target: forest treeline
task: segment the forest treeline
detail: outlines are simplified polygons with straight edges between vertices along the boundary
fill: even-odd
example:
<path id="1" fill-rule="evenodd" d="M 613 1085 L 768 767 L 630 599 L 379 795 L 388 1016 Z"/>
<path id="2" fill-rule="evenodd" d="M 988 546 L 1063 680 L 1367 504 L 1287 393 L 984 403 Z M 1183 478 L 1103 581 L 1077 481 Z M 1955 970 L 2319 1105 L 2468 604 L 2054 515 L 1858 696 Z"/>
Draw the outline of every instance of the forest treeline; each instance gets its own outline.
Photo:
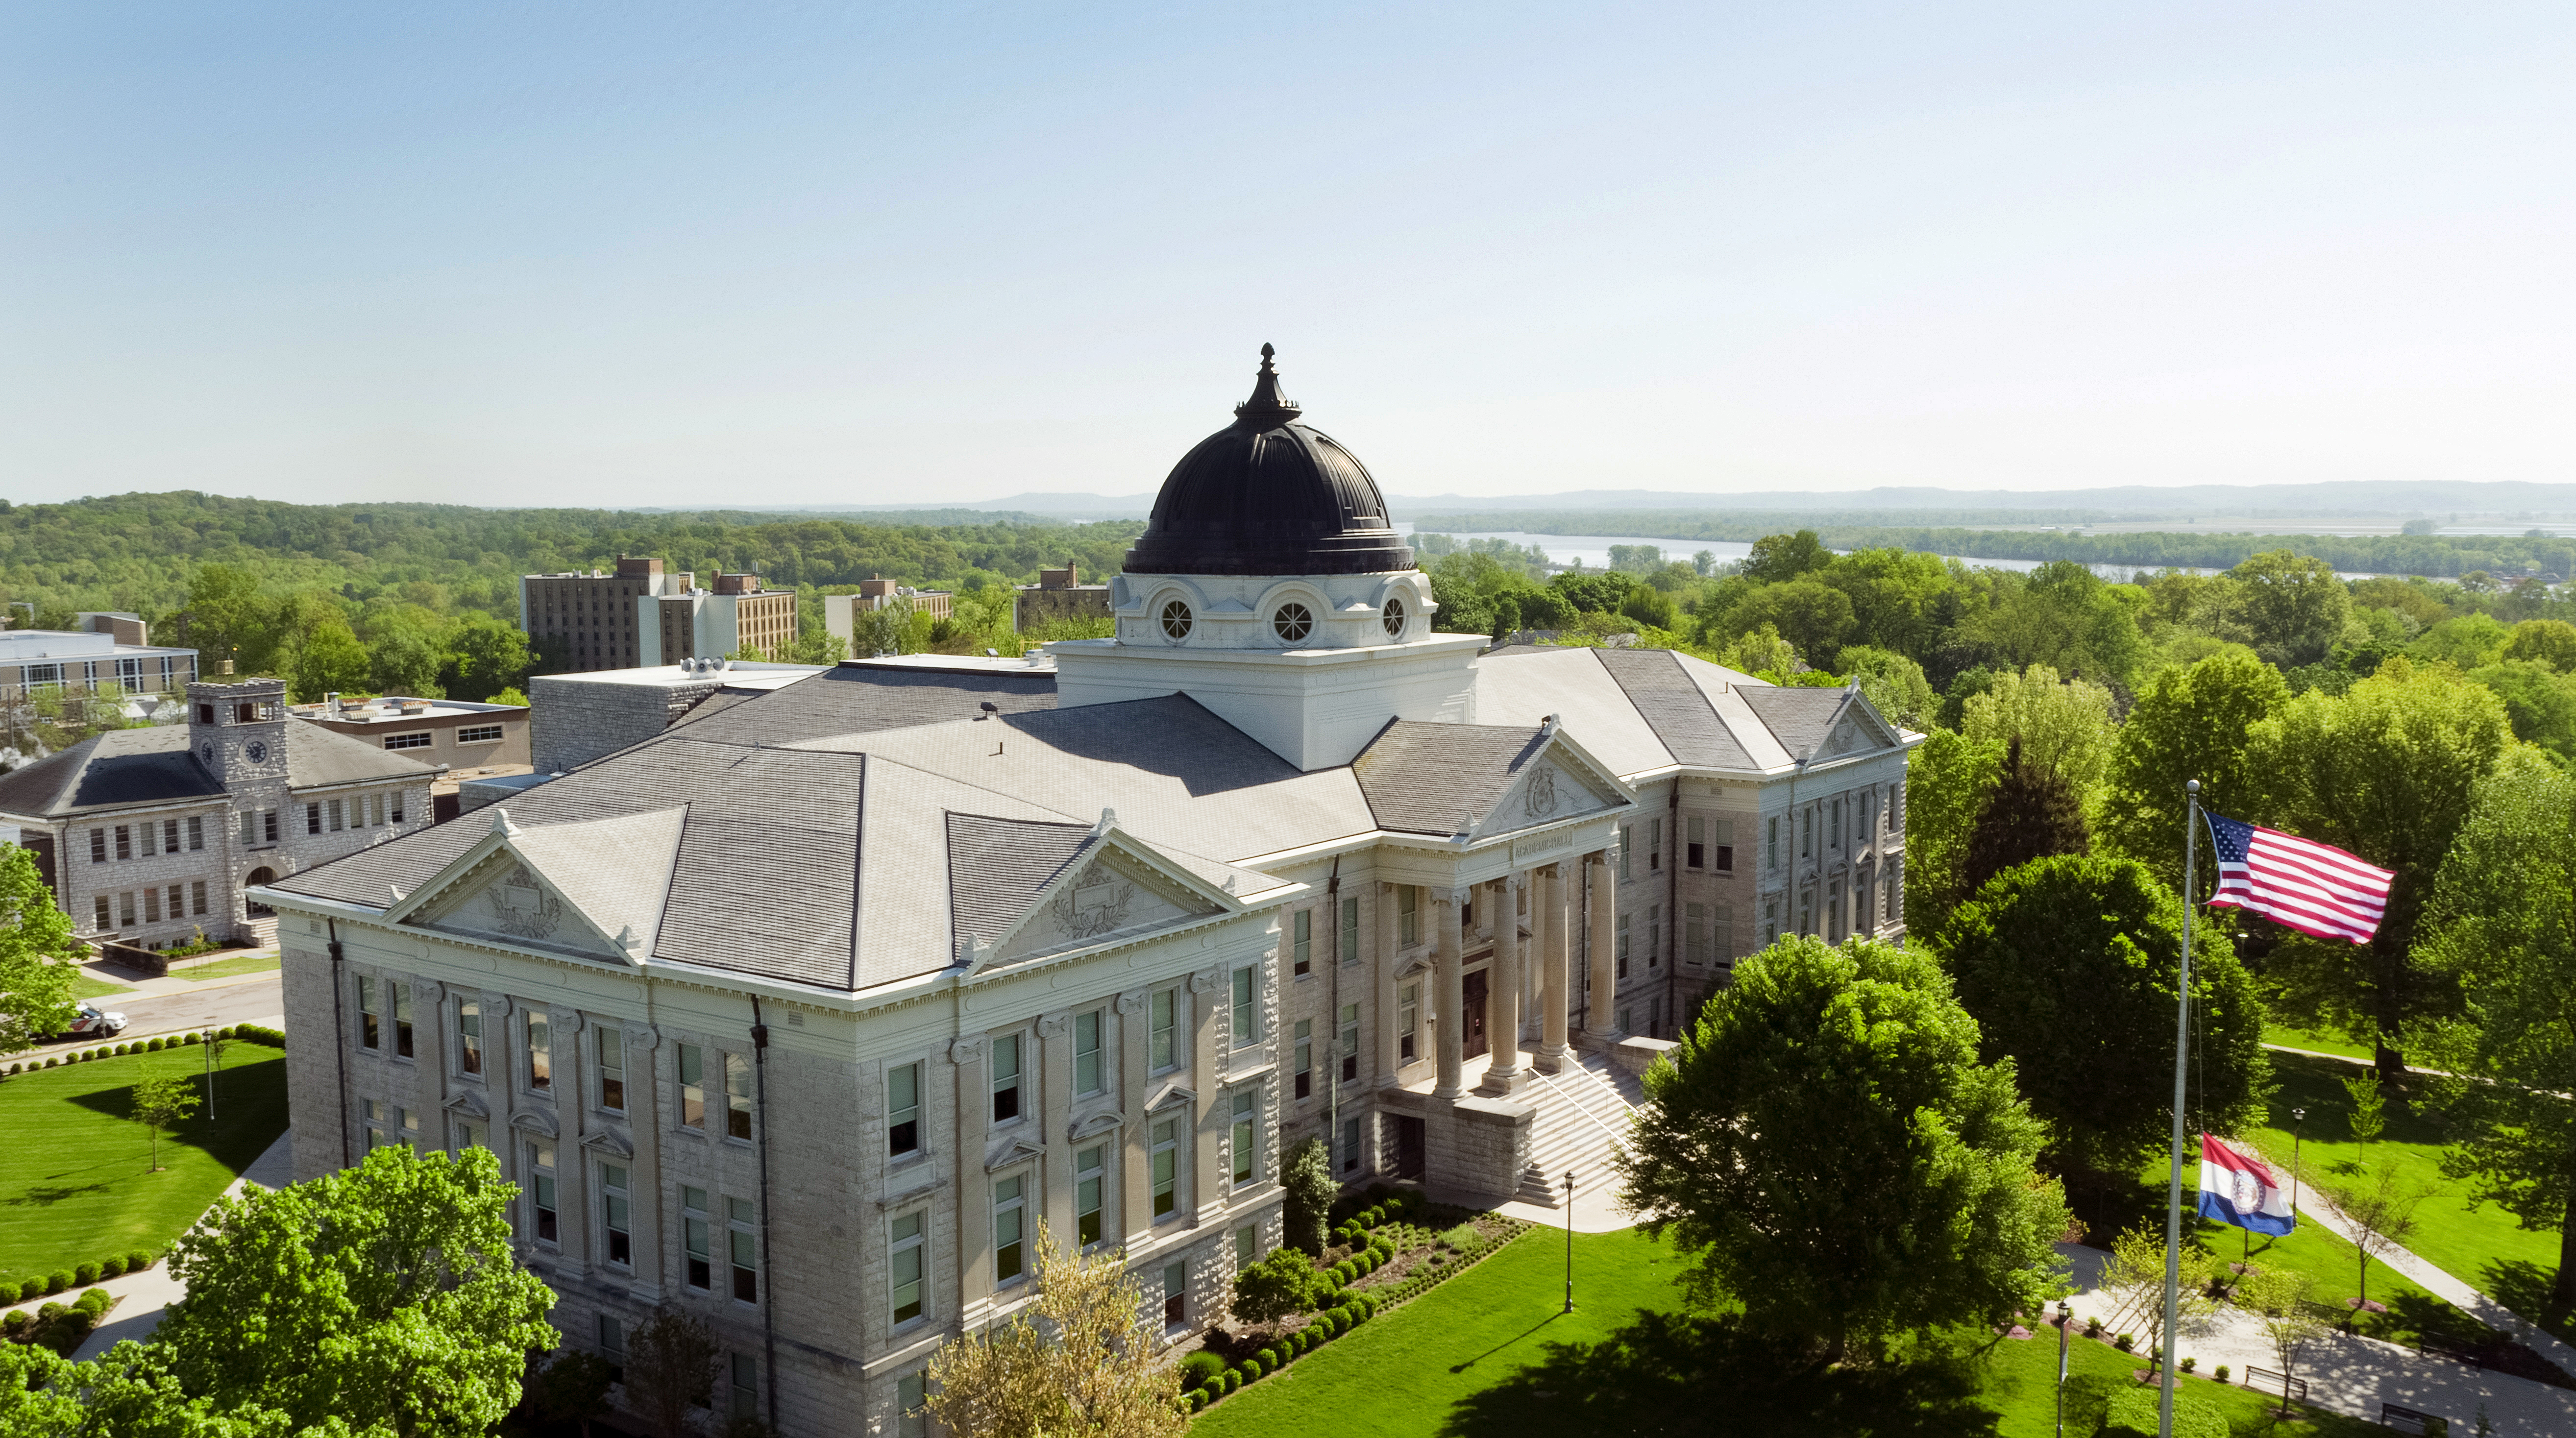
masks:
<path id="1" fill-rule="evenodd" d="M 2481 572 L 2500 577 L 2546 576 L 2554 584 L 2576 573 L 2576 539 L 2532 533 L 2521 536 L 2208 534 L 2152 531 L 2088 534 L 2054 530 L 2001 530 L 1937 524 L 1896 525 L 1833 521 L 1812 514 L 1720 513 L 1707 511 L 1593 510 L 1421 514 L 1413 520 L 1421 530 L 1520 532 L 1535 535 L 1608 535 L 1744 543 L 1792 529 L 1812 528 L 1826 547 L 1837 550 L 1888 549 L 1980 559 L 2078 562 L 2155 569 L 2231 569 L 2262 553 L 2284 550 L 2323 560 L 2336 571 L 2457 578 Z"/>

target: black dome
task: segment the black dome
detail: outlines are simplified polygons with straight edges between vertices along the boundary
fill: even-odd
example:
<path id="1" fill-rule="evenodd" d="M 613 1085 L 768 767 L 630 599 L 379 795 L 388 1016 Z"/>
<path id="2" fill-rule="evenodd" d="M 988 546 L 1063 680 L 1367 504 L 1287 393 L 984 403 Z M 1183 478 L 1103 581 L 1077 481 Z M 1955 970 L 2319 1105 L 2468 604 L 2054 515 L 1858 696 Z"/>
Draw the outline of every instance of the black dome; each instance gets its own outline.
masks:
<path id="1" fill-rule="evenodd" d="M 1179 461 L 1160 489 L 1147 529 L 1125 558 L 1125 571 L 1142 574 L 1270 575 L 1343 574 L 1410 570 L 1414 554 L 1388 524 L 1383 496 L 1362 463 L 1337 441 L 1297 421 L 1300 408 L 1280 394 L 1271 345 L 1265 344 L 1256 388 L 1231 425 L 1202 441 Z"/>

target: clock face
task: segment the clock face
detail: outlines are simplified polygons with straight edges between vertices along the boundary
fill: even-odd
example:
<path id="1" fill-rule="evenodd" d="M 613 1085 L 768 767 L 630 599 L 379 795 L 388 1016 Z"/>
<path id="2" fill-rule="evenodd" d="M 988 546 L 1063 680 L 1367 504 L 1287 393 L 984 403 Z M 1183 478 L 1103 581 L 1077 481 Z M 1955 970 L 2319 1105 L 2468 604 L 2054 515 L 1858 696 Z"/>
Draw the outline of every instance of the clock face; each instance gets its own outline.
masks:
<path id="1" fill-rule="evenodd" d="M 264 741 L 254 740 L 247 745 L 246 750 L 247 759 L 254 764 L 264 762 L 267 756 L 267 747 Z"/>
<path id="2" fill-rule="evenodd" d="M 216 754 L 216 745 L 210 740 L 202 743 L 199 752 L 202 761 L 211 767 L 214 763 Z"/>

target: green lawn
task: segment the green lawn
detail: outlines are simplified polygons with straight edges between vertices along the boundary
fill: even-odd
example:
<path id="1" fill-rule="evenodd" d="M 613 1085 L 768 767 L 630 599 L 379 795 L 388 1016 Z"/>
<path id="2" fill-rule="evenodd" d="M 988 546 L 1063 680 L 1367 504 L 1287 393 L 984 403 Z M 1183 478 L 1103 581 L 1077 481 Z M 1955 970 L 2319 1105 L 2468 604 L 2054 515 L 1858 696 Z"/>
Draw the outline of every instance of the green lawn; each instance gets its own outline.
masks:
<path id="1" fill-rule="evenodd" d="M 2042 1326 L 2030 1340 L 2002 1342 L 1990 1352 L 1979 1394 L 2001 1417 L 1994 1431 L 2002 1438 L 2054 1438 L 2056 1413 L 2055 1366 L 2057 1355 L 2056 1330 Z M 2294 1433 L 2306 1438 L 2357 1438 L 2389 1432 L 2375 1424 L 2311 1409 L 2306 1420 L 2281 1431 L 2273 1428 L 2265 1399 L 2235 1383 L 2224 1385 L 2188 1374 L 2179 1380 L 2178 1393 L 2190 1393 L 2219 1408 L 2238 1435 Z M 2114 1388 L 2144 1366 L 2138 1355 L 2120 1353 L 2110 1345 L 2076 1336 L 2069 1345 L 2067 1433 L 2093 1434 Z"/>
<path id="2" fill-rule="evenodd" d="M 205 1053 L 197 1045 L 60 1066 L 0 1081 L 0 1230 L 0 1278 L 20 1280 L 135 1249 L 166 1246 L 287 1128 L 285 1056 L 277 1049 L 245 1042 L 227 1043 L 217 1093 L 218 1123 L 210 1126 L 203 1106 L 159 1144 L 163 1172 L 147 1172 L 150 1148 L 144 1129 L 124 1118 L 131 1086 L 142 1075 L 201 1075 Z"/>
<path id="3" fill-rule="evenodd" d="M 280 969 L 281 960 L 276 952 L 243 955 L 187 967 L 173 967 L 171 974 L 193 982 Z"/>
<path id="4" fill-rule="evenodd" d="M 2300 1029 L 2278 1024 L 2265 1024 L 2263 1040 L 2266 1044 L 2365 1059 L 2375 1058 L 2375 1052 L 2369 1046 L 2357 1043 L 2338 1032 Z"/>
<path id="5" fill-rule="evenodd" d="M 2385 1091 L 2385 1129 L 2364 1155 L 2350 1134 L 2351 1101 L 2338 1080 L 2355 1072 L 2349 1065 L 2276 1053 L 2273 1057 L 2278 1090 L 2272 1101 L 2271 1124 L 2256 1136 L 2267 1152 L 2286 1159 L 2292 1151 L 2292 1108 L 2306 1108 L 2299 1154 L 2302 1167 L 2314 1180 L 2347 1186 L 2369 1178 L 2354 1165 L 2396 1165 L 2405 1181 L 2439 1189 L 2416 1209 L 2419 1228 L 2405 1246 L 2429 1262 L 2502 1301 L 2529 1289 L 2535 1268 L 2542 1287 L 2556 1270 L 2559 1246 L 2556 1232 L 2531 1232 L 2519 1228 L 2514 1217 L 2494 1204 L 2473 1204 L 2468 1180 L 2444 1180 L 2439 1166 L 2448 1136 L 2440 1122 L 2419 1112 L 2392 1088 Z M 2375 1271 L 2371 1284 L 2376 1298 L 2380 1281 Z M 2352 1292 L 2349 1278 L 2336 1296 Z"/>
<path id="6" fill-rule="evenodd" d="M 135 992 L 130 985 L 97 977 L 85 971 L 72 974 L 72 993 L 75 998 L 94 998 L 131 995 Z"/>

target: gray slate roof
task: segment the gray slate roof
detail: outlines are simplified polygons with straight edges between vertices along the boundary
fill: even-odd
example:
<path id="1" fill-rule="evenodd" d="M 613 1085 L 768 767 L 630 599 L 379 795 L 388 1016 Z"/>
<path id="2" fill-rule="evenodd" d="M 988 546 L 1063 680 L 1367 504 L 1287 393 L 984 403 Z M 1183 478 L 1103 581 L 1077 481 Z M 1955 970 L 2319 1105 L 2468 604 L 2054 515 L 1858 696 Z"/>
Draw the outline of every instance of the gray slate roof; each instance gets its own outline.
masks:
<path id="1" fill-rule="evenodd" d="M 998 940 L 1029 911 L 1043 887 L 1088 847 L 1092 829 L 1078 824 L 1019 821 L 950 812 L 945 819 L 953 932 L 988 944 Z"/>
<path id="2" fill-rule="evenodd" d="M 1851 695 L 1845 688 L 1772 687 L 1748 692 L 1743 697 L 1794 758 L 1804 754 L 1828 734 Z"/>
<path id="3" fill-rule="evenodd" d="M 860 668 L 846 665 L 770 690 L 739 694 L 721 691 L 673 725 L 718 741 L 775 745 L 976 718 L 984 701 L 1006 714 L 1054 709 L 1057 698 L 1053 674 L 984 674 Z"/>
<path id="4" fill-rule="evenodd" d="M 1379 826 L 1389 830 L 1448 836 L 1469 832 L 1502 796 L 1524 764 L 1539 753 L 1546 742 L 1543 729 L 1398 721 L 1389 724 L 1353 763 L 1353 771 Z"/>
<path id="5" fill-rule="evenodd" d="M 191 726 L 176 724 L 108 731 L 0 777 L 0 812 L 39 818 L 57 818 L 125 806 L 222 797 L 226 790 L 191 752 Z M 291 718 L 286 736 L 290 788 L 302 788 L 375 779 L 428 778 L 433 767 L 359 739 Z"/>

